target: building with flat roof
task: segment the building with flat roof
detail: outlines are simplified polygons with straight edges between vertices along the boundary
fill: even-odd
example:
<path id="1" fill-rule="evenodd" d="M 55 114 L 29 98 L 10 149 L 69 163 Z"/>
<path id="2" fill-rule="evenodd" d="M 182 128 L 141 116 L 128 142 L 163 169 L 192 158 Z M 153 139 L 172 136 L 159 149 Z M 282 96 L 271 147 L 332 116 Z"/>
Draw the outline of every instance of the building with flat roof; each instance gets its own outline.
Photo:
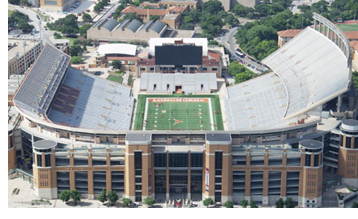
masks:
<path id="1" fill-rule="evenodd" d="M 173 28 L 177 28 L 179 25 L 180 20 L 181 16 L 182 13 L 187 10 L 187 7 L 172 6 L 167 8 L 167 9 L 162 8 L 158 9 L 146 8 L 130 6 L 127 7 L 121 11 L 122 16 L 123 16 L 130 13 L 134 13 L 144 21 L 142 22 L 149 22 L 151 17 L 154 16 L 159 16 L 159 20 L 163 22 L 168 24 L 169 26 Z M 171 20 L 168 18 L 173 18 L 171 19 L 172 21 L 174 17 L 174 23 L 172 22 L 168 23 L 163 21 L 163 19 L 167 21 Z"/>
<path id="2" fill-rule="evenodd" d="M 19 74 L 24 74 L 26 68 L 27 70 L 32 64 L 40 52 L 40 51 L 42 47 L 41 43 L 39 41 L 35 41 L 15 40 L 9 39 L 8 42 L 8 77 L 9 79 L 10 75 Z M 17 52 L 19 55 L 17 59 L 16 57 Z M 26 42 L 25 49 L 24 47 L 24 43 Z"/>
<path id="3" fill-rule="evenodd" d="M 76 2 L 78 1 L 76 0 L 40 0 L 40 6 L 41 10 L 46 11 L 63 11 L 70 7 L 72 5 Z"/>
<path id="4" fill-rule="evenodd" d="M 192 9 L 196 9 L 199 3 L 199 1 L 195 0 L 162 0 L 156 3 L 151 3 L 147 1 L 142 2 L 141 5 L 143 7 L 147 6 L 152 7 L 161 7 L 165 6 L 170 7 L 176 6 L 181 7 L 187 7 L 191 10 Z"/>

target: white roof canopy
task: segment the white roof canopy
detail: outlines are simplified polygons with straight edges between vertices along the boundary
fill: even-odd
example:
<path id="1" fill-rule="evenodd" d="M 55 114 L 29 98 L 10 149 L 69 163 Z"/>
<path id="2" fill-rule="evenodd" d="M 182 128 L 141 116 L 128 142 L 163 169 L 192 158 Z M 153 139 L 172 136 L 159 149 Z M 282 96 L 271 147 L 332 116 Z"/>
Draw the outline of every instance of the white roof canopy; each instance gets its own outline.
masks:
<path id="1" fill-rule="evenodd" d="M 118 54 L 135 56 L 137 47 L 136 45 L 126 44 L 108 44 L 104 45 L 100 45 L 97 52 L 102 55 L 113 54 Z"/>

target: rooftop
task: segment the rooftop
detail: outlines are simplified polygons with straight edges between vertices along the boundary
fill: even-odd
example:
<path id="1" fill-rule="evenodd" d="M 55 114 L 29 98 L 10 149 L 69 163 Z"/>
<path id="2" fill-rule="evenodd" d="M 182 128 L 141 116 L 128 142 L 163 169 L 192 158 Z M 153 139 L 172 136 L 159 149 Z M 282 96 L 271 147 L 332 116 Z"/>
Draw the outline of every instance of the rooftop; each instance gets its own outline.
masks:
<path id="1" fill-rule="evenodd" d="M 39 149 L 51 149 L 55 147 L 56 147 L 57 143 L 55 141 L 49 140 L 41 140 L 33 143 L 33 147 Z"/>
<path id="2" fill-rule="evenodd" d="M 277 32 L 278 36 L 288 38 L 292 38 L 299 34 L 303 29 L 288 29 L 290 30 L 285 30 L 279 31 Z"/>
<path id="3" fill-rule="evenodd" d="M 23 44 L 25 41 L 26 40 L 10 40 L 9 38 L 8 42 L 9 46 L 8 47 L 8 60 L 9 60 L 13 59 L 16 55 L 17 52 L 19 52 L 19 57 L 21 57 L 24 53 L 24 49 Z M 26 52 L 30 51 L 34 46 L 34 42 L 32 41 L 26 41 L 25 51 Z M 39 42 L 36 42 L 36 46 L 38 43 Z M 10 47 L 11 44 L 11 49 Z M 13 46 L 14 45 L 16 46 Z"/>
<path id="4" fill-rule="evenodd" d="M 321 148 L 323 147 L 323 143 L 319 141 L 315 140 L 302 140 L 304 141 L 300 141 L 299 143 L 302 147 L 310 149 L 316 149 Z"/>
<path id="5" fill-rule="evenodd" d="M 103 55 L 112 54 L 121 54 L 125 55 L 134 56 L 136 55 L 137 46 L 136 45 L 128 44 L 123 44 L 117 43 L 119 44 L 109 44 L 101 45 L 99 46 L 97 51 L 98 53 Z"/>
<path id="6" fill-rule="evenodd" d="M 344 33 L 346 36 L 348 40 L 358 40 L 358 31 L 344 31 Z"/>

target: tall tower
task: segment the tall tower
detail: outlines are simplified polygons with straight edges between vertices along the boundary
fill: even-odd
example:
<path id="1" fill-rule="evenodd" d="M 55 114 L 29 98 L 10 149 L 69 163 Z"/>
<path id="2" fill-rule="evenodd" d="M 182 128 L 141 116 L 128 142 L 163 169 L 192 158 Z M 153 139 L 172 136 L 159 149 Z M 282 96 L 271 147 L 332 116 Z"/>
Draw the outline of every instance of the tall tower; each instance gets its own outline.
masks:
<path id="1" fill-rule="evenodd" d="M 343 120 L 343 121 L 340 127 L 339 149 L 338 162 L 338 174 L 343 177 L 343 183 L 345 183 L 358 188 L 358 121 L 350 119 L 348 120 Z"/>
<path id="2" fill-rule="evenodd" d="M 56 141 L 46 140 L 42 140 L 34 143 L 33 146 L 33 154 L 34 158 L 33 169 L 33 180 L 34 192 L 37 197 L 50 199 L 57 198 L 57 185 L 55 167 L 55 149 L 57 145 Z"/>
<path id="3" fill-rule="evenodd" d="M 154 181 L 152 176 L 153 166 L 151 148 L 151 134 L 127 134 L 125 141 L 126 146 L 125 151 L 125 183 L 124 196 L 131 199 L 133 201 L 143 201 L 147 197 L 154 197 L 154 189 L 153 187 Z"/>
<path id="4" fill-rule="evenodd" d="M 323 147 L 323 143 L 319 141 L 313 140 L 304 140 L 299 143 L 299 148 L 304 149 L 301 160 L 301 165 L 303 166 L 303 170 L 301 171 L 298 204 L 301 207 L 312 207 L 314 208 L 322 206 L 322 189 L 323 167 L 322 157 Z"/>

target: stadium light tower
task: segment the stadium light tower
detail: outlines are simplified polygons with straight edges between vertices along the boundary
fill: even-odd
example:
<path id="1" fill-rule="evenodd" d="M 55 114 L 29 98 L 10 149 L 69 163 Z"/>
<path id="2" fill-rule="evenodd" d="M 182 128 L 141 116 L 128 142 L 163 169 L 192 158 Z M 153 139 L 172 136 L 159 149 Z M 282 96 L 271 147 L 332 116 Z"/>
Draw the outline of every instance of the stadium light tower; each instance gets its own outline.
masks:
<path id="1" fill-rule="evenodd" d="M 287 28 L 288 30 L 290 20 L 291 19 L 287 19 Z"/>
<path id="2" fill-rule="evenodd" d="M 34 39 L 34 51 L 33 49 L 34 53 L 34 61 L 35 63 L 36 55 L 36 48 L 35 50 L 36 44 L 35 35 L 36 29 L 34 28 L 33 27 L 32 32 Z"/>
<path id="3" fill-rule="evenodd" d="M 23 42 L 24 54 L 24 75 L 27 71 L 27 67 L 26 58 L 26 45 L 27 47 L 26 41 Z"/>
<path id="4" fill-rule="evenodd" d="M 42 41 L 41 30 L 41 26 L 42 22 L 43 21 L 39 20 L 39 25 L 40 39 L 40 49 L 42 49 Z"/>
<path id="5" fill-rule="evenodd" d="M 16 52 L 16 62 L 17 74 L 18 78 L 17 76 L 18 80 L 18 86 L 19 84 L 19 73 L 18 64 L 19 52 Z"/>

